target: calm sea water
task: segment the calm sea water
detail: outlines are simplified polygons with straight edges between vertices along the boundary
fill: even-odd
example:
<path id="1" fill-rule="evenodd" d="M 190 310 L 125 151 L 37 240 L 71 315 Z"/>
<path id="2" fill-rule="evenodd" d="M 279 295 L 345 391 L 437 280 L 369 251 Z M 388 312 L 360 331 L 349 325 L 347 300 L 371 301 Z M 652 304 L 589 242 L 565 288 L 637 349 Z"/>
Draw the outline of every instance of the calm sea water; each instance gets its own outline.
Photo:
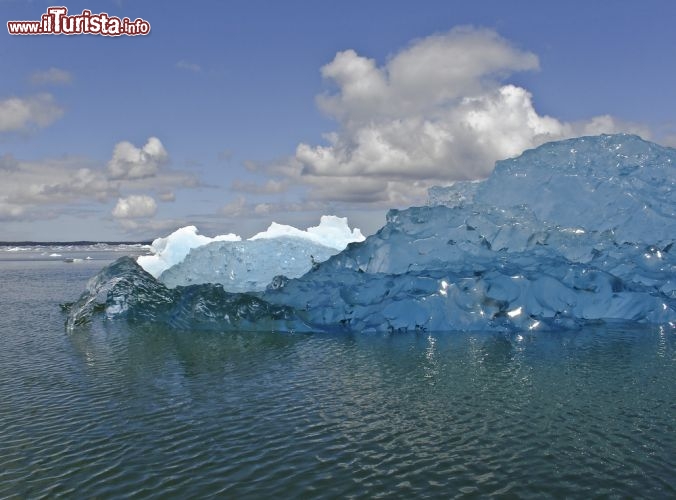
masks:
<path id="1" fill-rule="evenodd" d="M 89 331 L 66 334 L 60 303 L 77 299 L 87 279 L 118 254 L 100 251 L 92 260 L 69 263 L 31 249 L 0 254 L 0 498 L 219 497 L 243 498 L 374 497 L 470 497 L 474 496 L 563 497 L 676 497 L 676 332 L 668 329 L 600 327 L 571 332 L 503 335 L 454 333 L 337 336 L 321 335 L 189 333 L 96 322 Z M 63 258 L 78 250 L 62 249 Z"/>

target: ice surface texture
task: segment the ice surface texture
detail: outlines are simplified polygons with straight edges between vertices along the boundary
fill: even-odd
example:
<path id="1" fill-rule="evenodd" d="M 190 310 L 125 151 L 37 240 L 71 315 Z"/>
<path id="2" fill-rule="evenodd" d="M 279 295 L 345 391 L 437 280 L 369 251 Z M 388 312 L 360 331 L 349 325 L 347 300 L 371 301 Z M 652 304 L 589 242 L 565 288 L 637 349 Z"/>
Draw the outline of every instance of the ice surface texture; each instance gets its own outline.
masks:
<path id="1" fill-rule="evenodd" d="M 123 318 L 135 322 L 159 322 L 175 328 L 227 330 L 332 331 L 463 330 L 526 330 L 575 328 L 588 321 L 623 321 L 658 324 L 676 329 L 676 213 L 675 172 L 676 151 L 627 135 L 603 135 L 546 144 L 515 159 L 498 162 L 492 176 L 482 183 L 459 183 L 449 188 L 436 188 L 430 192 L 430 206 L 389 211 L 386 226 L 362 243 L 355 243 L 297 279 L 275 278 L 263 293 L 229 294 L 219 285 L 207 284 L 169 289 L 128 259 L 121 259 L 92 279 L 89 288 L 71 309 L 68 322 L 71 327 L 88 321 L 97 302 L 110 318 Z"/>
<path id="2" fill-rule="evenodd" d="M 170 288 L 187 285 L 207 283 L 219 283 L 229 292 L 263 291 L 276 275 L 283 275 L 289 278 L 297 278 L 309 271 L 315 263 L 323 262 L 340 250 L 318 244 L 306 238 L 289 236 L 277 236 L 273 238 L 265 238 L 236 242 L 214 242 L 191 250 L 184 260 L 166 270 L 160 275 L 159 280 Z"/>
<path id="3" fill-rule="evenodd" d="M 175 231 L 167 237 L 155 239 L 151 245 L 152 255 L 138 257 L 138 262 L 144 269 L 155 277 L 159 277 L 163 271 L 180 262 L 186 257 L 190 250 L 217 241 L 238 241 L 242 238 L 234 234 L 220 235 L 213 238 L 197 234 L 198 229 L 194 226 L 186 226 Z"/>
<path id="4" fill-rule="evenodd" d="M 261 287 L 248 288 L 242 284 L 236 284 L 234 279 L 227 280 L 217 273 L 213 276 L 209 276 L 208 269 L 200 263 L 201 259 L 193 256 L 186 265 L 182 263 L 191 252 L 213 243 L 212 248 L 203 254 L 205 264 L 219 248 L 223 253 L 221 260 L 211 260 L 210 264 L 216 264 L 216 269 L 222 271 L 226 269 L 229 271 L 240 270 L 237 277 L 257 283 L 266 279 L 263 288 L 275 274 L 255 276 L 255 269 L 267 266 L 270 255 L 259 253 L 266 245 L 249 243 L 255 241 L 269 241 L 281 238 L 287 241 L 287 245 L 273 244 L 269 248 L 286 252 L 287 266 L 279 269 L 289 272 L 288 276 L 297 277 L 310 270 L 311 260 L 300 243 L 306 243 L 307 250 L 314 249 L 317 254 L 315 261 L 323 260 L 343 249 L 351 242 L 365 240 L 359 229 L 350 229 L 346 218 L 325 215 L 321 217 L 320 224 L 303 231 L 291 226 L 279 224 L 273 222 L 266 231 L 258 233 L 245 242 L 234 244 L 241 241 L 241 237 L 234 234 L 220 235 L 212 238 L 197 234 L 196 226 L 188 226 L 178 229 L 168 236 L 154 240 L 151 246 L 152 255 L 138 257 L 137 261 L 146 271 L 157 278 L 174 266 L 181 266 L 167 274 L 166 282 L 172 286 L 212 282 L 219 282 L 230 287 L 234 291 L 252 291 Z M 246 258 L 248 271 L 246 277 L 235 261 L 240 257 Z M 300 250 L 297 261 L 294 266 L 292 252 Z M 307 262 L 307 266 L 301 266 L 300 262 Z M 299 245 L 291 245 L 295 240 Z M 228 259 L 236 259 L 231 264 Z"/>

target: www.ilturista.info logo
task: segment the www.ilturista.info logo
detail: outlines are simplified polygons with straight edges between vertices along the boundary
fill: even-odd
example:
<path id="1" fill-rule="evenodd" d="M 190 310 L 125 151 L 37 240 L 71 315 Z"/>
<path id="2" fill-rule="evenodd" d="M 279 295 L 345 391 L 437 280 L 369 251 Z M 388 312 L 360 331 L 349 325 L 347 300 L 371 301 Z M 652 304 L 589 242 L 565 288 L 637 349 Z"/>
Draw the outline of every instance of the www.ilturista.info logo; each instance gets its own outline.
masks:
<path id="1" fill-rule="evenodd" d="M 150 34 L 150 23 L 142 18 L 138 18 L 132 21 L 127 17 L 121 18 L 104 13 L 94 14 L 88 10 L 83 10 L 81 15 L 68 15 L 68 8 L 61 6 L 48 7 L 46 14 L 42 14 L 40 21 L 7 21 L 9 35 L 33 35 L 64 34 L 68 35 L 83 34 L 90 34 L 108 36 L 118 36 L 125 35 L 130 36 Z"/>

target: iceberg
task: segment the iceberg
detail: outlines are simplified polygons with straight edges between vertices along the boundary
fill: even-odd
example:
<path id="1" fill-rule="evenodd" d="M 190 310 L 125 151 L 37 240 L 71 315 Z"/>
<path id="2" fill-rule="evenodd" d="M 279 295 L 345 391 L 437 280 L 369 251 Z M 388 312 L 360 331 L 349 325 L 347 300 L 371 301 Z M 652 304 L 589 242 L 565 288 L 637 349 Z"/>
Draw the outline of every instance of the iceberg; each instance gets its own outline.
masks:
<path id="1" fill-rule="evenodd" d="M 191 250 L 184 260 L 164 271 L 159 277 L 159 281 L 171 288 L 195 284 L 212 283 L 221 284 L 227 291 L 236 292 L 263 291 L 276 275 L 283 275 L 289 278 L 296 278 L 305 274 L 317 263 L 325 261 L 340 250 L 315 243 L 305 238 L 284 236 L 236 242 L 214 242 Z"/>
<path id="2" fill-rule="evenodd" d="M 219 235 L 213 238 L 197 234 L 198 230 L 195 226 L 187 226 L 178 229 L 166 237 L 156 239 L 152 242 L 150 250 L 153 255 L 141 256 L 138 257 L 138 263 L 148 272 L 155 277 L 159 277 L 162 272 L 171 267 L 179 263 L 186 257 L 190 250 L 207 244 L 212 242 L 223 241 L 240 241 L 241 237 L 234 234 Z"/>
<path id="3" fill-rule="evenodd" d="M 314 265 L 303 275 L 292 279 L 280 271 L 263 290 L 235 294 L 217 282 L 170 288 L 126 257 L 117 261 L 93 277 L 79 301 L 70 307 L 67 325 L 70 329 L 89 322 L 96 311 L 103 311 L 106 319 L 159 323 L 182 329 L 353 332 L 464 330 L 528 331 L 569 329 L 597 321 L 656 324 L 676 329 L 676 192 L 676 150 L 646 141 L 634 135 L 617 134 L 578 138 L 545 144 L 516 158 L 497 162 L 493 174 L 483 182 L 465 182 L 430 189 L 428 205 L 388 212 L 386 223 L 377 233 Z M 190 266 L 212 265 L 205 254 Z"/>
<path id="4" fill-rule="evenodd" d="M 219 283 L 232 292 L 263 291 L 276 275 L 283 275 L 289 278 L 301 277 L 314 265 L 327 259 L 345 248 L 349 243 L 363 241 L 364 237 L 359 229 L 350 229 L 346 218 L 326 215 L 321 217 L 319 225 L 303 230 L 273 222 L 266 231 L 258 233 L 244 242 L 238 235 L 230 234 L 211 238 L 197 234 L 197 229 L 193 226 L 181 228 L 165 238 L 156 239 L 152 245 L 154 255 L 138 257 L 137 261 L 145 270 L 169 287 L 208 283 Z"/>

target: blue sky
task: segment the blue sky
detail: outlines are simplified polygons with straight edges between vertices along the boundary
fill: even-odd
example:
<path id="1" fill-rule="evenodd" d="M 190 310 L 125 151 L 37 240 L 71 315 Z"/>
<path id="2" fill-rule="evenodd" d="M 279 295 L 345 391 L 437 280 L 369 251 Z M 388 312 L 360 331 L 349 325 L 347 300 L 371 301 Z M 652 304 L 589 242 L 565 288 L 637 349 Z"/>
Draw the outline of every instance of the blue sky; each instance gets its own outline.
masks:
<path id="1" fill-rule="evenodd" d="M 191 223 L 207 234 L 235 232 L 247 237 L 274 221 L 308 227 L 326 213 L 344 216 L 368 234 L 383 225 L 385 210 L 423 203 L 427 186 L 489 175 L 494 161 L 553 139 L 593 133 L 629 131 L 668 145 L 676 145 L 676 6 L 673 2 L 381 1 L 362 2 L 260 1 L 195 2 L 123 1 L 67 2 L 70 15 L 84 9 L 150 22 L 151 35 L 113 38 L 93 35 L 12 36 L 0 33 L 0 175 L 0 240 L 149 239 Z M 52 2 L 0 0 L 3 20 L 39 20 Z"/>

